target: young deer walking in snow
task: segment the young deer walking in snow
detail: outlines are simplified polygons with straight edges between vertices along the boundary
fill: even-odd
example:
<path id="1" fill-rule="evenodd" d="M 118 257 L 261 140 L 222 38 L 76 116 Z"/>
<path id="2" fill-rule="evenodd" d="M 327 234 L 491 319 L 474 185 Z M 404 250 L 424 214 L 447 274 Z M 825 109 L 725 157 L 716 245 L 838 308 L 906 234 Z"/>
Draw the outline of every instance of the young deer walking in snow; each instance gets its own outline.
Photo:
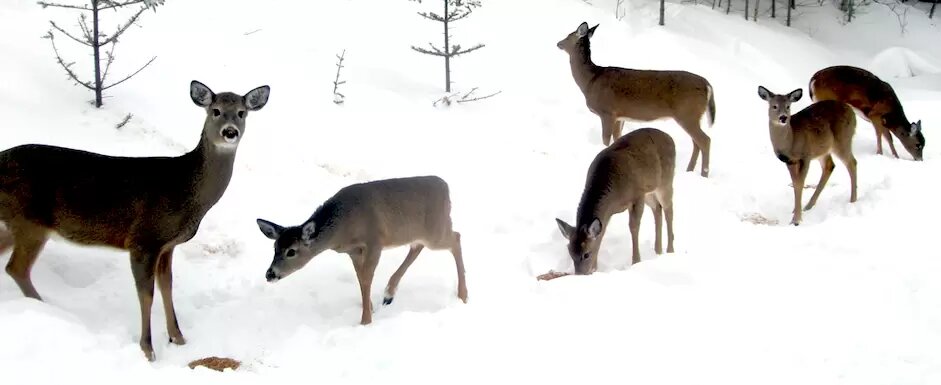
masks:
<path id="1" fill-rule="evenodd" d="M 876 132 L 877 146 L 877 154 L 883 154 L 882 141 L 883 136 L 887 141 L 892 155 L 899 159 L 891 133 L 895 135 L 916 161 L 922 161 L 925 139 L 921 130 L 921 121 L 909 122 L 902 106 L 892 87 L 871 73 L 863 69 L 849 66 L 834 66 L 820 70 L 812 76 L 809 85 L 809 93 L 812 101 L 833 100 L 847 103 L 860 112 L 873 126 Z"/>
<path id="2" fill-rule="evenodd" d="M 155 360 L 151 339 L 150 319 L 155 277 L 163 298 L 169 342 L 183 346 L 185 340 L 179 328 L 172 298 L 172 259 L 174 247 L 193 238 L 204 216 L 222 196 L 230 180 L 237 147 L 245 129 L 248 112 L 260 110 L 266 103 L 269 95 L 269 86 L 256 88 L 243 96 L 228 92 L 216 94 L 203 84 L 193 80 L 190 86 L 190 96 L 195 103 L 207 111 L 199 145 L 189 153 L 176 157 L 118 157 L 47 145 L 23 145 L 0 152 L 0 221 L 6 224 L 9 233 L 0 233 L 0 252 L 13 246 L 13 253 L 5 269 L 27 297 L 42 300 L 30 279 L 31 268 L 51 233 L 56 233 L 77 244 L 107 246 L 129 251 L 140 306 L 141 322 L 140 347 L 149 361 Z"/>
<path id="3" fill-rule="evenodd" d="M 810 210 L 816 202 L 835 167 L 832 155 L 840 159 L 848 170 L 851 182 L 850 203 L 857 201 L 857 162 L 852 151 L 852 139 L 855 132 L 856 120 L 851 107 L 845 103 L 831 100 L 816 102 L 795 114 L 790 114 L 790 105 L 802 98 L 802 89 L 797 89 L 785 95 L 776 95 L 762 86 L 758 86 L 758 95 L 768 103 L 769 128 L 772 145 L 778 159 L 786 164 L 790 173 L 794 194 L 794 209 L 791 224 L 798 226 L 802 219 L 801 211 L 802 192 L 811 161 L 816 159 L 820 161 L 822 169 L 821 179 L 804 210 Z"/>
<path id="4" fill-rule="evenodd" d="M 452 229 L 450 196 L 448 184 L 436 175 L 381 180 L 350 185 L 341 189 L 318 208 L 310 218 L 301 225 L 286 228 L 262 219 L 256 220 L 260 230 L 269 238 L 275 240 L 273 260 L 265 275 L 268 282 L 275 282 L 302 268 L 313 258 L 327 249 L 350 255 L 358 279 L 362 296 L 362 325 L 372 322 L 372 305 L 369 292 L 382 249 L 410 245 L 410 249 L 404 261 L 390 279 L 385 291 L 383 305 L 391 304 L 402 276 L 425 247 L 434 250 L 449 249 L 456 262 L 458 284 L 457 295 L 466 304 L 467 294 L 460 234 Z"/>
<path id="5" fill-rule="evenodd" d="M 601 118 L 603 143 L 607 146 L 612 141 L 620 137 L 623 121 L 640 121 L 647 122 L 663 118 L 671 118 L 687 132 L 693 141 L 692 155 L 686 171 L 693 171 L 701 150 L 702 154 L 701 176 L 707 177 L 709 170 L 711 138 L 701 129 L 700 122 L 704 114 L 708 114 L 709 125 L 714 123 L 716 110 L 712 86 L 704 77 L 685 71 L 661 71 L 628 69 L 617 67 L 604 67 L 594 64 L 591 58 L 590 39 L 598 25 L 590 28 L 585 21 L 564 39 L 558 42 L 557 46 L 569 55 L 572 74 L 576 83 L 583 93 L 588 109 Z"/>
<path id="6" fill-rule="evenodd" d="M 675 143 L 668 134 L 653 128 L 641 128 L 619 138 L 610 146 L 602 150 L 594 159 L 589 168 L 584 189 L 578 206 L 575 227 L 557 218 L 556 221 L 563 236 L 569 241 L 568 250 L 573 261 L 576 274 L 591 274 L 597 269 L 598 251 L 609 220 L 613 215 L 627 210 L 630 215 L 630 230 L 633 248 L 632 264 L 639 263 L 638 233 L 645 203 L 653 212 L 656 230 L 655 235 L 655 250 L 657 254 L 662 254 L 662 224 L 665 211 L 668 236 L 667 253 L 673 253 L 673 182 L 675 170 Z"/>

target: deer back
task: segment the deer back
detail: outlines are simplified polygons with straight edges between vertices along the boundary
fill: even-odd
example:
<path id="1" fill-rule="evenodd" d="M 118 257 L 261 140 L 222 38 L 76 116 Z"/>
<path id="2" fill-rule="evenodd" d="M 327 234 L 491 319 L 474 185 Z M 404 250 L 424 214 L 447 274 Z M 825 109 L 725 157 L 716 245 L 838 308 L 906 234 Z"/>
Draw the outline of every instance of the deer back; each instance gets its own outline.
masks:
<path id="1" fill-rule="evenodd" d="M 848 104 L 833 100 L 822 100 L 811 105 L 791 116 L 789 123 L 793 136 L 789 157 L 796 159 L 814 158 L 828 152 L 836 144 L 845 144 L 850 143 L 855 132 L 855 115 L 851 108 Z"/>

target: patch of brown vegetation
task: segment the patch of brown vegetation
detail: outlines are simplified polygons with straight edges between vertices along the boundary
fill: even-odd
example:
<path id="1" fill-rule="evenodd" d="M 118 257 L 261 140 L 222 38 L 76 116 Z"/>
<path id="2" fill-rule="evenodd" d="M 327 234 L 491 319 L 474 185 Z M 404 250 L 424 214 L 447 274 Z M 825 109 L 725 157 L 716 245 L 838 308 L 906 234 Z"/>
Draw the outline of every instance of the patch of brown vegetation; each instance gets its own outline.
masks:
<path id="1" fill-rule="evenodd" d="M 537 280 L 542 280 L 546 281 L 550 280 L 569 275 L 571 273 L 562 272 L 558 272 L 550 270 L 550 272 L 537 276 Z"/>
<path id="2" fill-rule="evenodd" d="M 189 368 L 193 369 L 197 366 L 203 366 L 213 370 L 222 372 L 226 368 L 234 370 L 238 369 L 241 364 L 239 361 L 229 358 L 224 358 L 212 356 L 210 357 L 200 359 L 193 361 L 188 364 Z"/>
<path id="3" fill-rule="evenodd" d="M 767 218 L 761 215 L 762 214 L 752 213 L 742 218 L 743 221 L 750 222 L 754 224 L 763 225 L 778 225 L 780 221 L 776 220 Z"/>

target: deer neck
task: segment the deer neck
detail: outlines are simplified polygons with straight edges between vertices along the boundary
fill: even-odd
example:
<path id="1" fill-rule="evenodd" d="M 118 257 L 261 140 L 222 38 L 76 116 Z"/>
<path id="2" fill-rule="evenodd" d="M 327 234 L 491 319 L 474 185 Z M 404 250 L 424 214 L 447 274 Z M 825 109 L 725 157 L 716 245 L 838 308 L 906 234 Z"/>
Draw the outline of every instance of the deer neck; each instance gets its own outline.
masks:
<path id="1" fill-rule="evenodd" d="M 791 149 L 793 142 L 793 131 L 790 124 L 790 118 L 788 124 L 778 124 L 773 121 L 769 122 L 769 128 L 770 136 L 774 150 L 778 153 L 788 153 Z"/>
<path id="2" fill-rule="evenodd" d="M 232 176 L 236 152 L 235 148 L 222 148 L 216 145 L 204 134 L 196 148 L 185 155 L 194 169 L 191 190 L 199 205 L 207 210 L 221 198 L 227 187 Z"/>
<path id="3" fill-rule="evenodd" d="M 571 69 L 575 82 L 584 93 L 586 91 L 591 81 L 599 71 L 600 67 L 594 64 L 591 58 L 591 52 L 589 44 L 586 42 L 583 46 L 576 47 L 576 52 L 570 55 L 570 63 Z"/>
<path id="4" fill-rule="evenodd" d="M 576 227 L 581 229 L 581 226 L 590 224 L 597 217 L 603 224 L 606 224 L 612 215 L 614 203 L 609 195 L 609 185 L 599 186 L 592 183 L 592 187 L 585 190 L 582 196 L 577 210 Z"/>

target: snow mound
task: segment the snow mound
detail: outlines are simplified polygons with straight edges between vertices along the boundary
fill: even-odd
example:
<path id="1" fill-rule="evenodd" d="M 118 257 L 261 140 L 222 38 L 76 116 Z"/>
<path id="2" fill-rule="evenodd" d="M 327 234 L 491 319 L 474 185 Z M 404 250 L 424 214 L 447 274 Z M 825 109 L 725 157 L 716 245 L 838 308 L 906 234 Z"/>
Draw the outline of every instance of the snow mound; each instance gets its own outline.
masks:
<path id="1" fill-rule="evenodd" d="M 902 47 L 892 47 L 882 51 L 873 58 L 869 65 L 872 72 L 881 77 L 886 78 L 904 78 L 941 73 L 941 66 L 934 64 L 939 62 L 936 60 L 930 60 L 926 54 L 920 54 L 915 52 L 910 49 Z"/>

